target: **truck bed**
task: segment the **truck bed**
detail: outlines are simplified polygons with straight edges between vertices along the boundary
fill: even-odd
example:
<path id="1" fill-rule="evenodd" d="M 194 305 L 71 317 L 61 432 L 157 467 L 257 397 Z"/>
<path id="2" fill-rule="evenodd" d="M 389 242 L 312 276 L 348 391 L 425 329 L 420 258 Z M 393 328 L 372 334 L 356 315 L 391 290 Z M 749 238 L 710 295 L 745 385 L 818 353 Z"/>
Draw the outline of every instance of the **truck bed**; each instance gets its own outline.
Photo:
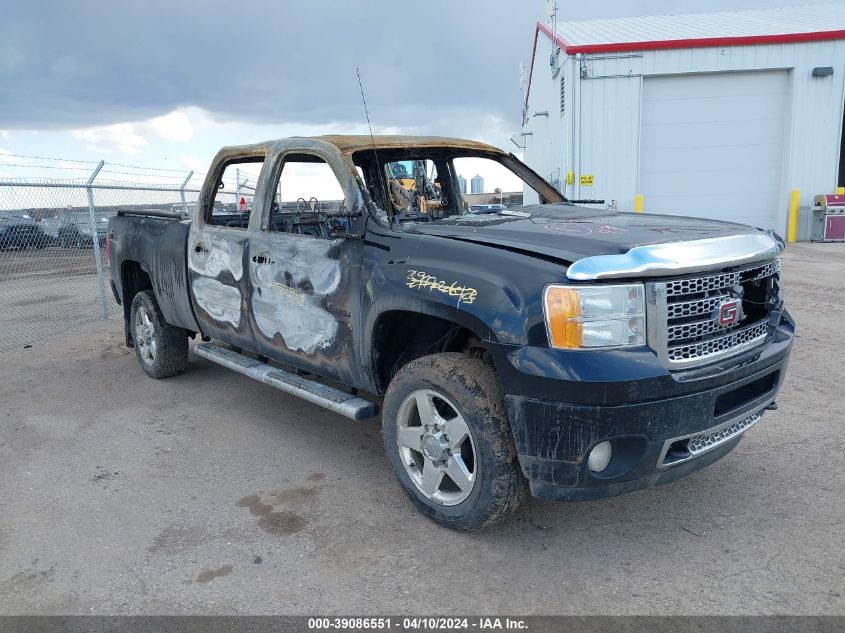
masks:
<path id="1" fill-rule="evenodd" d="M 110 249 L 110 264 L 112 268 L 112 284 L 116 299 L 128 311 L 122 285 L 130 271 L 140 268 L 149 278 L 161 311 L 168 323 L 182 327 L 190 331 L 198 331 L 199 327 L 194 316 L 189 293 L 187 263 L 187 239 L 191 221 L 158 215 L 126 213 L 115 216 L 109 223 Z"/>

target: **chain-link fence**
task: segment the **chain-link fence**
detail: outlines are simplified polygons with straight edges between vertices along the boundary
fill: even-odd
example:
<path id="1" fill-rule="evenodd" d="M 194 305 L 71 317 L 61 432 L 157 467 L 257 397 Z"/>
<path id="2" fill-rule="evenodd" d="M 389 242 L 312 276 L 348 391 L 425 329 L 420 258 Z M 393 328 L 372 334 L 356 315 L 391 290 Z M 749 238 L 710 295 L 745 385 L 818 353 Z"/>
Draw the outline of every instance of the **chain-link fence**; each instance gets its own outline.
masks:
<path id="1" fill-rule="evenodd" d="M 164 184 L 111 181 L 97 178 L 98 169 L 87 179 L 18 179 L 0 180 L 0 352 L 23 347 L 72 330 L 78 326 L 122 314 L 110 291 L 108 263 L 105 251 L 108 220 L 120 210 L 156 209 L 171 212 L 192 213 L 199 189 L 186 187 L 191 175 L 180 184 Z M 253 188 L 245 181 L 218 192 L 218 204 L 233 212 L 250 207 Z"/>

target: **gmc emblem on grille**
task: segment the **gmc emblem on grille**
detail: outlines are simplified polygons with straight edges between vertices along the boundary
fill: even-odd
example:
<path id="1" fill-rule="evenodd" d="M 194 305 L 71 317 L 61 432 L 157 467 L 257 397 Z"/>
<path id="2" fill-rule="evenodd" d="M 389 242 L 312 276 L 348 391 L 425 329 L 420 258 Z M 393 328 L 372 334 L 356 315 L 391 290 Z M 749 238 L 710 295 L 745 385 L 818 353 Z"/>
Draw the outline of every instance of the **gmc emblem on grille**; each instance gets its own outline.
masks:
<path id="1" fill-rule="evenodd" d="M 739 319 L 741 304 L 740 300 L 735 299 L 731 300 L 725 301 L 718 305 L 717 316 L 719 325 L 726 326 L 733 324 Z"/>

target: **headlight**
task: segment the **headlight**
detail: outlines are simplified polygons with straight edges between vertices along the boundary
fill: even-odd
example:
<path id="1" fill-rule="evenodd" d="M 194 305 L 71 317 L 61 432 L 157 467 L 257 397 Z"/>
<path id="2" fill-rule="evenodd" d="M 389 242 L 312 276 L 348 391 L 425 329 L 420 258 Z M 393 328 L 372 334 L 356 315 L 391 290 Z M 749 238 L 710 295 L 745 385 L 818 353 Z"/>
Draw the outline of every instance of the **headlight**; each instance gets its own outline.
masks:
<path id="1" fill-rule="evenodd" d="M 642 284 L 625 284 L 620 285 L 571 286 L 551 285 L 546 287 L 544 295 L 544 312 L 550 344 L 553 348 L 568 349 L 589 349 L 640 346 L 645 344 L 645 331 L 644 288 Z"/>

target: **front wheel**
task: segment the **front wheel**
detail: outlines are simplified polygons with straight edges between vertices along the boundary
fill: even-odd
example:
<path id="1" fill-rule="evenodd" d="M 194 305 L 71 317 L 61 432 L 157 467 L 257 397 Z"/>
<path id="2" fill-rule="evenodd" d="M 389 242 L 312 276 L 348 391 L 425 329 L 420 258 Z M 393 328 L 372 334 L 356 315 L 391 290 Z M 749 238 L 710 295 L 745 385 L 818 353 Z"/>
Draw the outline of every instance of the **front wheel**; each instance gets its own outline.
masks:
<path id="1" fill-rule="evenodd" d="M 512 511 L 528 496 L 527 483 L 520 470 L 499 383 L 493 370 L 478 359 L 456 353 L 444 353 L 424 357 L 408 363 L 394 377 L 386 393 L 382 420 L 385 448 L 393 470 L 407 495 L 424 514 L 444 526 L 462 530 L 476 529 L 499 521 Z"/>
<path id="2" fill-rule="evenodd" d="M 187 365 L 188 349 L 187 331 L 169 324 L 163 319 L 152 289 L 136 293 L 132 303 L 130 325 L 137 359 L 144 371 L 150 376 L 157 379 L 173 376 L 183 372 Z"/>

